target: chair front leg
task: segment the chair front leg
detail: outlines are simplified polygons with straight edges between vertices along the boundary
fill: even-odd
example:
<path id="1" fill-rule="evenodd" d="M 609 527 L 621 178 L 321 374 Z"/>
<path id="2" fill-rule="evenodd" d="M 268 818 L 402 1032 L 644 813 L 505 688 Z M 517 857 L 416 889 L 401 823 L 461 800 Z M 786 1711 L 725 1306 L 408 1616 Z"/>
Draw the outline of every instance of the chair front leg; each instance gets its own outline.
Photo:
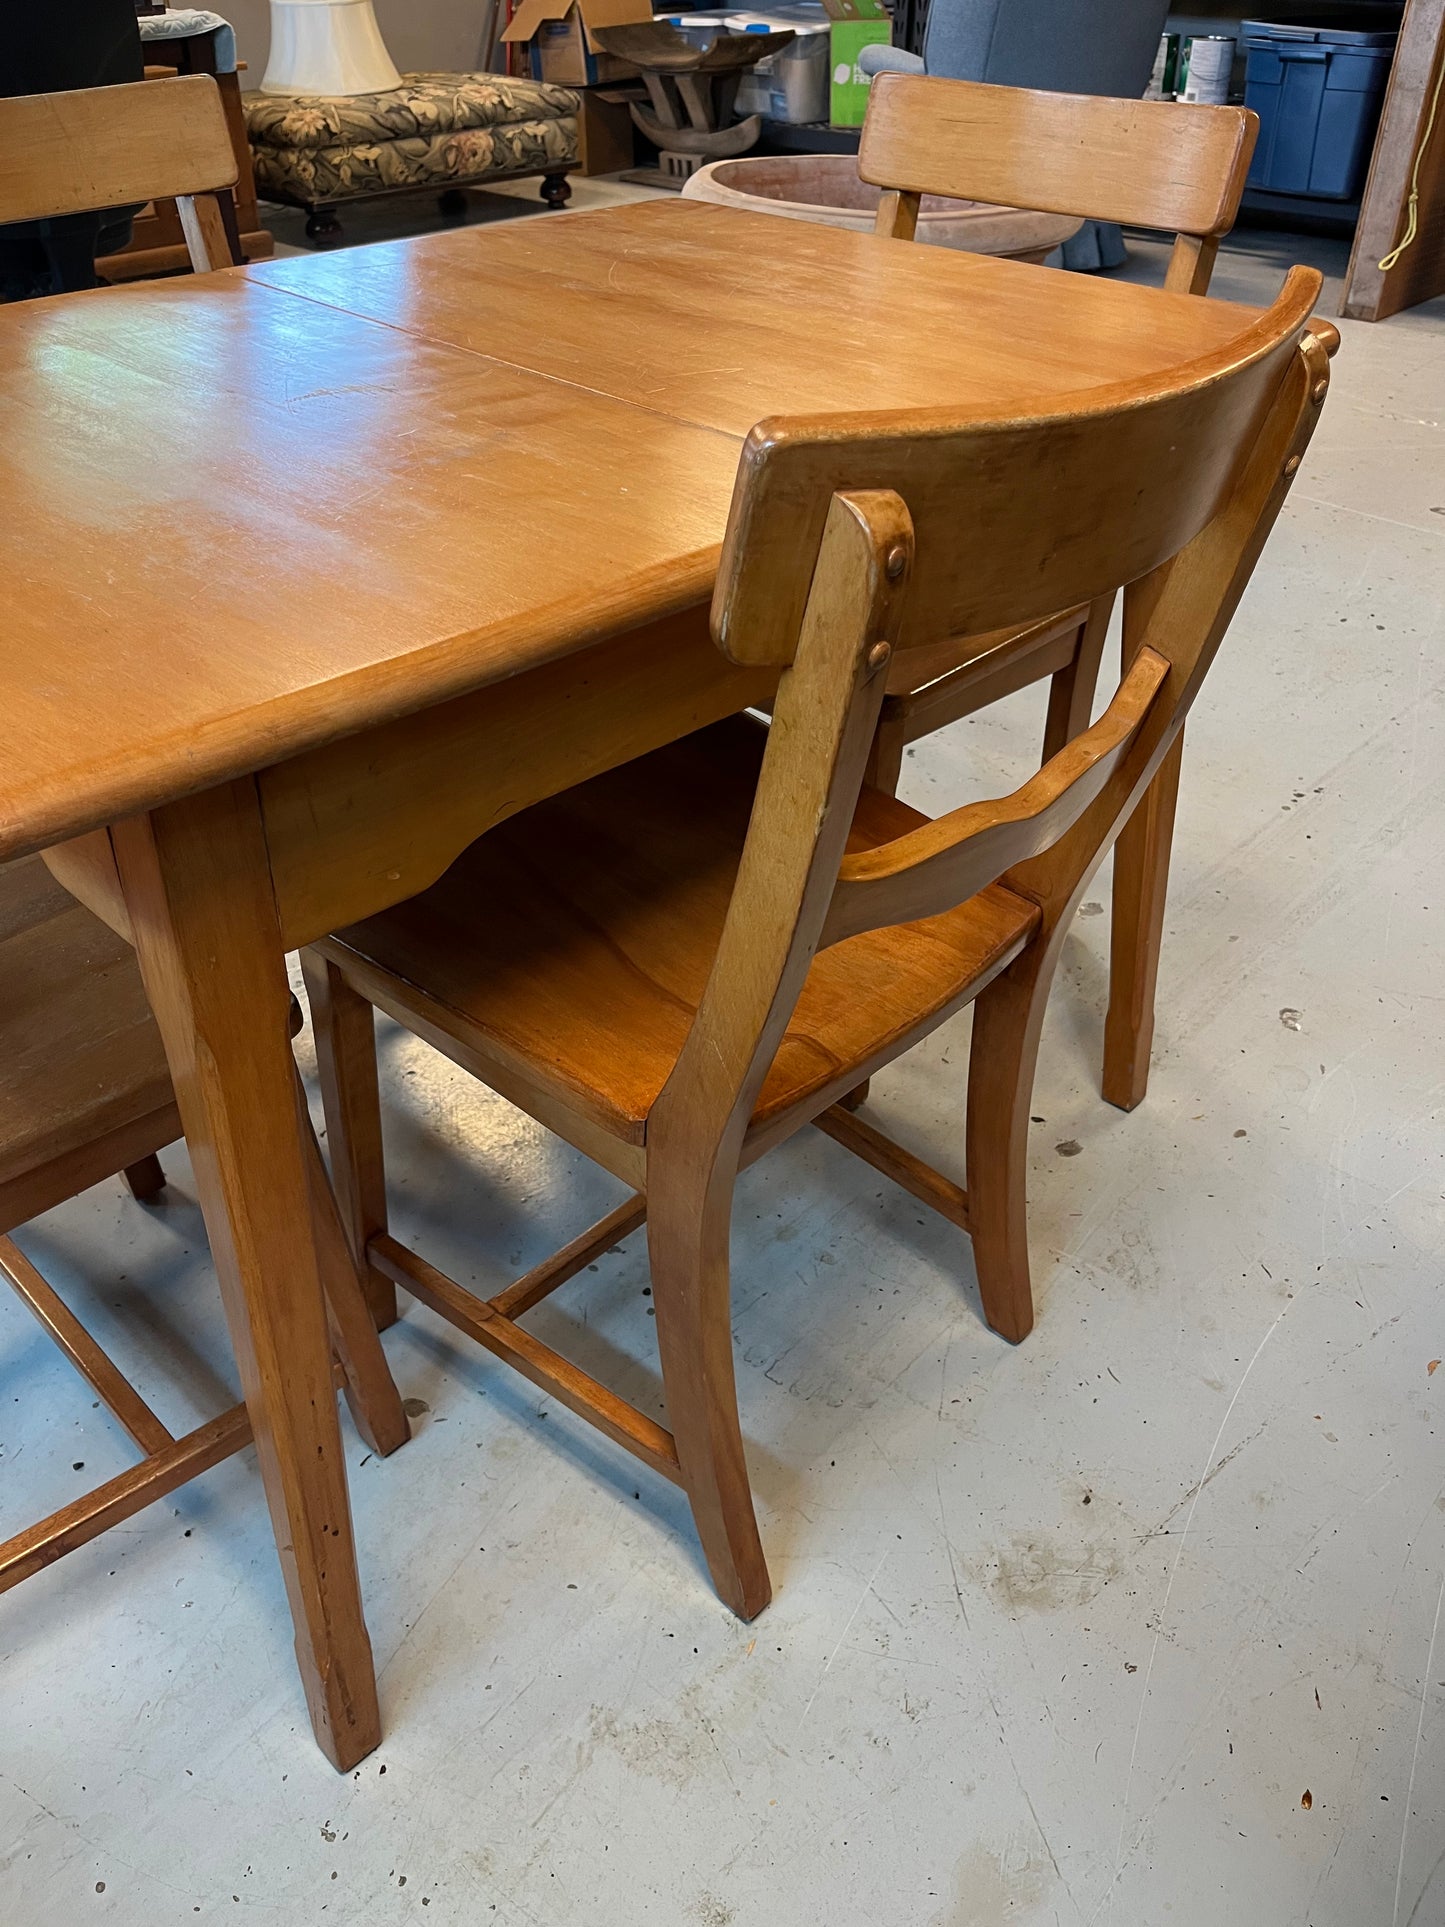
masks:
<path id="1" fill-rule="evenodd" d="M 375 1041 L 375 1018 L 371 1004 L 348 983 L 342 972 L 317 950 L 302 952 L 302 967 L 311 1014 L 335 1195 L 348 1240 L 361 1272 L 368 1303 L 378 1330 L 385 1330 L 398 1319 L 396 1286 L 369 1263 L 366 1254 L 370 1240 L 388 1229 L 384 1162 Z"/>
<path id="2" fill-rule="evenodd" d="M 649 1157 L 647 1187 L 649 1255 L 666 1402 L 682 1476 L 711 1576 L 719 1596 L 741 1619 L 750 1620 L 770 1602 L 771 1587 L 756 1523 L 737 1406 L 731 1321 L 729 1252 L 733 1175 L 698 1184 L 664 1157 Z"/>

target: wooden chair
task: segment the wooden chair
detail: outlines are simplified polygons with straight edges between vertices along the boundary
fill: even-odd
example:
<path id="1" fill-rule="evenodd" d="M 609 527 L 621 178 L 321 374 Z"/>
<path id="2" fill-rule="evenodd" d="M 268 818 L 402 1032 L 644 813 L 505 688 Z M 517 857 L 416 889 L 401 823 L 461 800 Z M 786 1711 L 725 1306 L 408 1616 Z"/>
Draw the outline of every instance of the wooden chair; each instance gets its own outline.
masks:
<path id="1" fill-rule="evenodd" d="M 883 73 L 873 83 L 859 151 L 859 175 L 884 190 L 875 226 L 878 234 L 912 240 L 922 194 L 1030 208 L 1170 232 L 1176 235 L 1164 286 L 1176 292 L 1206 294 L 1220 240 L 1233 227 L 1258 132 L 1258 117 L 1248 109 L 1058 93 L 907 74 Z"/>
<path id="2" fill-rule="evenodd" d="M 53 881 L 39 857 L 0 867 L 0 1235 L 120 1171 L 138 1200 L 155 1198 L 166 1182 L 156 1152 L 182 1135 L 166 1062 L 130 947 Z M 173 1436 L 9 1235 L 0 1236 L 0 1272 L 145 1454 L 140 1463 L 0 1544 L 0 1592 L 5 1590 L 249 1444 L 252 1430 L 242 1403 L 178 1438 Z M 330 1318 L 341 1378 L 358 1429 L 373 1451 L 387 1455 L 408 1437 L 408 1424 L 374 1329 L 312 1136 L 313 1215 L 326 1266 Z"/>
<path id="3" fill-rule="evenodd" d="M 741 462 L 713 609 L 714 638 L 732 660 L 780 671 L 771 729 L 739 716 L 525 811 L 476 841 L 428 891 L 304 953 L 334 1159 L 349 1172 L 354 1227 L 372 1265 L 687 1491 L 718 1592 L 746 1618 L 769 1598 L 738 1426 L 730 1333 L 729 1216 L 737 1171 L 811 1121 L 969 1232 L 988 1322 L 1015 1342 L 1032 1326 L 1024 1189 L 1031 1083 L 1047 992 L 1070 918 L 1112 841 L 1172 748 L 1308 441 L 1327 383 L 1327 359 L 1306 326 L 1321 277 L 1297 268 L 1277 304 L 1225 353 L 1071 410 L 999 420 L 937 412 L 771 421 L 752 431 Z M 387 1231 L 371 1005 L 380 1008 L 635 1187 L 635 1196 L 551 1261 L 483 1303 Z M 1016 627 L 1122 588 L 1128 669 L 1104 717 L 1072 738 L 1019 792 L 931 820 L 862 780 L 892 663 L 941 636 Z M 524 1330 L 520 1316 L 646 1216 L 669 1433 Z M 967 1192 L 840 1107 L 848 1091 L 975 1000 L 966 1126 Z"/>
<path id="4" fill-rule="evenodd" d="M 34 221 L 174 198 L 193 268 L 198 273 L 241 262 L 232 191 L 239 174 L 219 89 L 211 75 L 179 77 L 0 100 L 0 224 Z"/>
<path id="5" fill-rule="evenodd" d="M 1258 118 L 1249 110 L 1063 94 L 885 72 L 873 82 L 858 158 L 861 179 L 884 189 L 875 226 L 880 235 L 912 240 L 922 193 L 1030 207 L 1174 233 L 1165 287 L 1179 293 L 1206 294 L 1221 238 L 1234 224 L 1258 130 Z M 942 637 L 913 670 L 896 664 L 882 710 L 869 781 L 894 790 L 907 744 L 1047 676 L 1051 684 L 1042 750 L 1045 761 L 1089 719 L 1112 604 L 1107 597 L 1088 607 L 1059 612 L 1022 631 L 963 639 Z M 1130 1109 L 1145 1095 L 1153 1024 L 1154 994 L 1182 741 L 1115 853 L 1110 1004 L 1106 1030 L 1103 1087 L 1108 1100 Z"/>

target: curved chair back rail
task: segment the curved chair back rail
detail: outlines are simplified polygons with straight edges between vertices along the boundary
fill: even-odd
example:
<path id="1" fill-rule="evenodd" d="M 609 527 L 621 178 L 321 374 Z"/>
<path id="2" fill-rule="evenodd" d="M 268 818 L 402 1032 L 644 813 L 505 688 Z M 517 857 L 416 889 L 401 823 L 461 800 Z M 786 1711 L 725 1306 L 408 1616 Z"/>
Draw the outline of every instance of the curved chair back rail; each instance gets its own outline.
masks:
<path id="1" fill-rule="evenodd" d="M 1322 281 L 1316 271 L 1296 267 L 1275 305 L 1229 346 L 1164 380 L 1090 394 L 1079 406 L 1006 421 L 939 411 L 775 419 L 757 425 L 744 447 L 713 602 L 713 635 L 736 663 L 784 665 L 793 658 L 830 502 L 837 493 L 891 488 L 907 503 L 918 557 L 896 638 L 899 648 L 1022 625 L 1136 582 L 1184 547 L 1217 513 L 1309 318 Z"/>
<path id="2" fill-rule="evenodd" d="M 1006 872 L 1051 848 L 1079 819 L 1120 766 L 1169 675 L 1171 664 L 1153 648 L 1143 647 L 1130 666 L 1105 714 L 1087 731 L 1064 746 L 1033 778 L 1010 797 L 965 805 L 885 845 L 844 857 L 820 940 L 820 947 L 884 925 L 914 922 L 942 913 L 973 897 Z"/>

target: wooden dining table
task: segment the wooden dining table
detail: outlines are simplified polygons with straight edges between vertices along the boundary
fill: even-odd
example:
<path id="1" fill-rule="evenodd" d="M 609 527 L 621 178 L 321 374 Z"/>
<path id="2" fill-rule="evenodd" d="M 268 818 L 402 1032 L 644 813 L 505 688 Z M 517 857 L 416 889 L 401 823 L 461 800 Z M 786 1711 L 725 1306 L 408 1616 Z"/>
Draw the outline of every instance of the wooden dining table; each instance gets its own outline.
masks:
<path id="1" fill-rule="evenodd" d="M 293 1090 L 286 953 L 426 887 L 479 835 L 512 811 L 768 696 L 765 676 L 728 663 L 709 640 L 707 609 L 743 437 L 770 413 L 967 405 L 998 411 L 1139 378 L 1203 355 L 1245 331 L 1253 309 L 681 201 L 660 200 L 25 304 L 0 312 L 0 540 L 5 586 L 0 666 L 0 859 L 42 849 L 59 879 L 134 943 L 169 1057 L 242 1377 L 293 1615 L 298 1659 L 317 1740 L 337 1768 L 351 1768 L 380 1738 Z"/>

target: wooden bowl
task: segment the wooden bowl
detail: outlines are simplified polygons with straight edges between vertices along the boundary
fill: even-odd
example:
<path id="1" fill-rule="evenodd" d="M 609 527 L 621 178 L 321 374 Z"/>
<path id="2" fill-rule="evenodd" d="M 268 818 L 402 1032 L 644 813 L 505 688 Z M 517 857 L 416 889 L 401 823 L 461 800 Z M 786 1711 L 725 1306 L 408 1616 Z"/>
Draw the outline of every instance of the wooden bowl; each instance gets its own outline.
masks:
<path id="1" fill-rule="evenodd" d="M 862 232 L 871 232 L 881 191 L 860 181 L 853 155 L 790 155 L 725 159 L 706 165 L 688 178 L 682 189 L 684 197 Z M 1079 230 L 1082 219 L 924 195 L 916 238 L 930 244 L 1038 263 Z"/>

